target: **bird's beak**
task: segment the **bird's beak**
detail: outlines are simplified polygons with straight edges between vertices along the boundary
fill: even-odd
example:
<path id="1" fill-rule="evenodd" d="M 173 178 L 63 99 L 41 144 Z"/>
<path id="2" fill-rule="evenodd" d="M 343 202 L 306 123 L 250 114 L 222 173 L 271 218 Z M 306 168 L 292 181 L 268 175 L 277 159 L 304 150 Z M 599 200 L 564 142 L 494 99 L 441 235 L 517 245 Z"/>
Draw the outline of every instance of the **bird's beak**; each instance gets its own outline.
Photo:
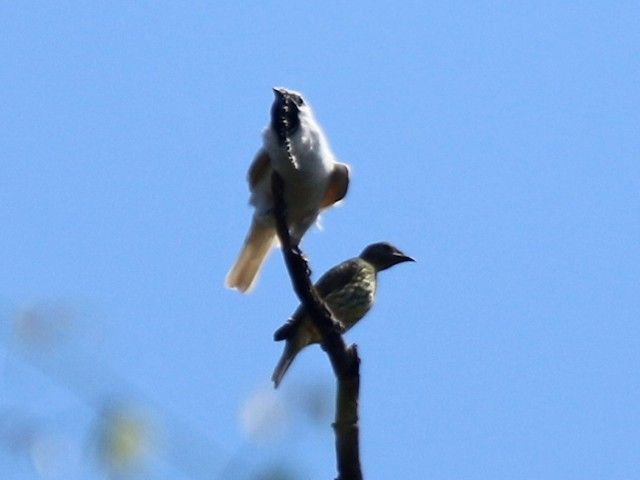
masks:
<path id="1" fill-rule="evenodd" d="M 415 259 L 402 253 L 402 252 L 399 251 L 393 254 L 395 261 L 396 265 L 397 263 L 408 262 L 415 262 Z"/>
<path id="2" fill-rule="evenodd" d="M 276 97 L 283 98 L 287 92 L 284 88 L 280 87 L 273 87 L 273 91 L 276 96 Z"/>

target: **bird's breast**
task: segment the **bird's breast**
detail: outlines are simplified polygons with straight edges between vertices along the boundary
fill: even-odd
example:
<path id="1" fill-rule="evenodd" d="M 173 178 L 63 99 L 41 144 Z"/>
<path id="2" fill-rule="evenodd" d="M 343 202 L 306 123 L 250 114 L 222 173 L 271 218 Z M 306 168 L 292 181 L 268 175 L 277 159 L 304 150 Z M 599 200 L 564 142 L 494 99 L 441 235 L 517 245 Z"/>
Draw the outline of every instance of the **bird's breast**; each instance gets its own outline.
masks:
<path id="1" fill-rule="evenodd" d="M 324 298 L 335 317 L 343 323 L 347 329 L 352 327 L 356 323 L 368 312 L 374 303 L 376 286 L 375 279 L 375 273 L 368 271 L 368 269 L 363 269 L 344 287 L 329 294 Z"/>

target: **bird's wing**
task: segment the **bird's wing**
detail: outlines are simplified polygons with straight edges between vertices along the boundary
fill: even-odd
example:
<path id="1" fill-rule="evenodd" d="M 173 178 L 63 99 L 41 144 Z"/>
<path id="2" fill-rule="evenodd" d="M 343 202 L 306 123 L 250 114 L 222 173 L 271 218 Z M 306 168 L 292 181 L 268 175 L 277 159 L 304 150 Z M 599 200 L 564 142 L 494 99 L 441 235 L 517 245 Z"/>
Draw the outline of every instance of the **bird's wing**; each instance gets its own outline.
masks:
<path id="1" fill-rule="evenodd" d="M 321 203 L 321 208 L 326 208 L 343 199 L 346 195 L 349 184 L 349 168 L 346 164 L 335 162 L 333 171 L 330 175 L 328 185 Z"/>
<path id="2" fill-rule="evenodd" d="M 357 274 L 362 267 L 357 257 L 343 262 L 332 268 L 323 275 L 319 279 L 314 286 L 320 297 L 324 299 L 329 293 L 339 290 L 347 285 Z M 303 321 L 306 315 L 306 311 L 304 307 L 300 305 L 289 320 L 274 333 L 274 340 L 278 341 L 290 338 L 294 336 L 297 329 Z"/>
<path id="3" fill-rule="evenodd" d="M 265 176 L 269 172 L 271 164 L 269 154 L 262 148 L 256 155 L 249 168 L 247 175 L 247 180 L 249 183 L 250 189 L 253 190 L 256 186 Z"/>
<path id="4" fill-rule="evenodd" d="M 317 292 L 321 298 L 325 298 L 330 293 L 341 289 L 347 285 L 357 274 L 362 268 L 359 258 L 356 258 L 347 260 L 332 268 L 320 277 L 314 286 Z"/>

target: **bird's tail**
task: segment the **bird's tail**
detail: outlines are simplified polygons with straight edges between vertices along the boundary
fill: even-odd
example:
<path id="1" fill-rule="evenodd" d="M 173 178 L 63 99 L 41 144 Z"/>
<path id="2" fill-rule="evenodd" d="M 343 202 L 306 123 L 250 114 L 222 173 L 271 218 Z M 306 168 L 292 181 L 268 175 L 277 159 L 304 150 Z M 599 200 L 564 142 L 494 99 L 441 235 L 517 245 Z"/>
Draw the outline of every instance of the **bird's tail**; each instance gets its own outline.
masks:
<path id="1" fill-rule="evenodd" d="M 234 288 L 244 293 L 251 289 L 254 284 L 260 269 L 274 243 L 276 233 L 274 227 L 262 225 L 254 219 L 246 237 L 238 258 L 225 277 L 225 285 L 229 288 Z"/>
<path id="2" fill-rule="evenodd" d="M 281 382 L 286 372 L 290 366 L 300 349 L 295 346 L 293 341 L 289 340 L 286 343 L 284 351 L 279 361 L 275 368 L 271 378 L 274 383 L 274 387 L 277 388 Z"/>

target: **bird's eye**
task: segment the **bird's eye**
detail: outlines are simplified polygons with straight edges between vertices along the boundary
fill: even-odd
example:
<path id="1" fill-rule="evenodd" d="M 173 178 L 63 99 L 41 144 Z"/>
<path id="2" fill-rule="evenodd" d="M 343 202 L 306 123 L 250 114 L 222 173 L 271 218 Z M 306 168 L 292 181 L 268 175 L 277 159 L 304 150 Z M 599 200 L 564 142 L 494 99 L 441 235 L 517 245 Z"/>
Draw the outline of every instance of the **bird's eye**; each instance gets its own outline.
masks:
<path id="1" fill-rule="evenodd" d="M 300 106 L 304 105 L 304 101 L 301 96 L 296 95 L 294 98 L 297 105 Z"/>

